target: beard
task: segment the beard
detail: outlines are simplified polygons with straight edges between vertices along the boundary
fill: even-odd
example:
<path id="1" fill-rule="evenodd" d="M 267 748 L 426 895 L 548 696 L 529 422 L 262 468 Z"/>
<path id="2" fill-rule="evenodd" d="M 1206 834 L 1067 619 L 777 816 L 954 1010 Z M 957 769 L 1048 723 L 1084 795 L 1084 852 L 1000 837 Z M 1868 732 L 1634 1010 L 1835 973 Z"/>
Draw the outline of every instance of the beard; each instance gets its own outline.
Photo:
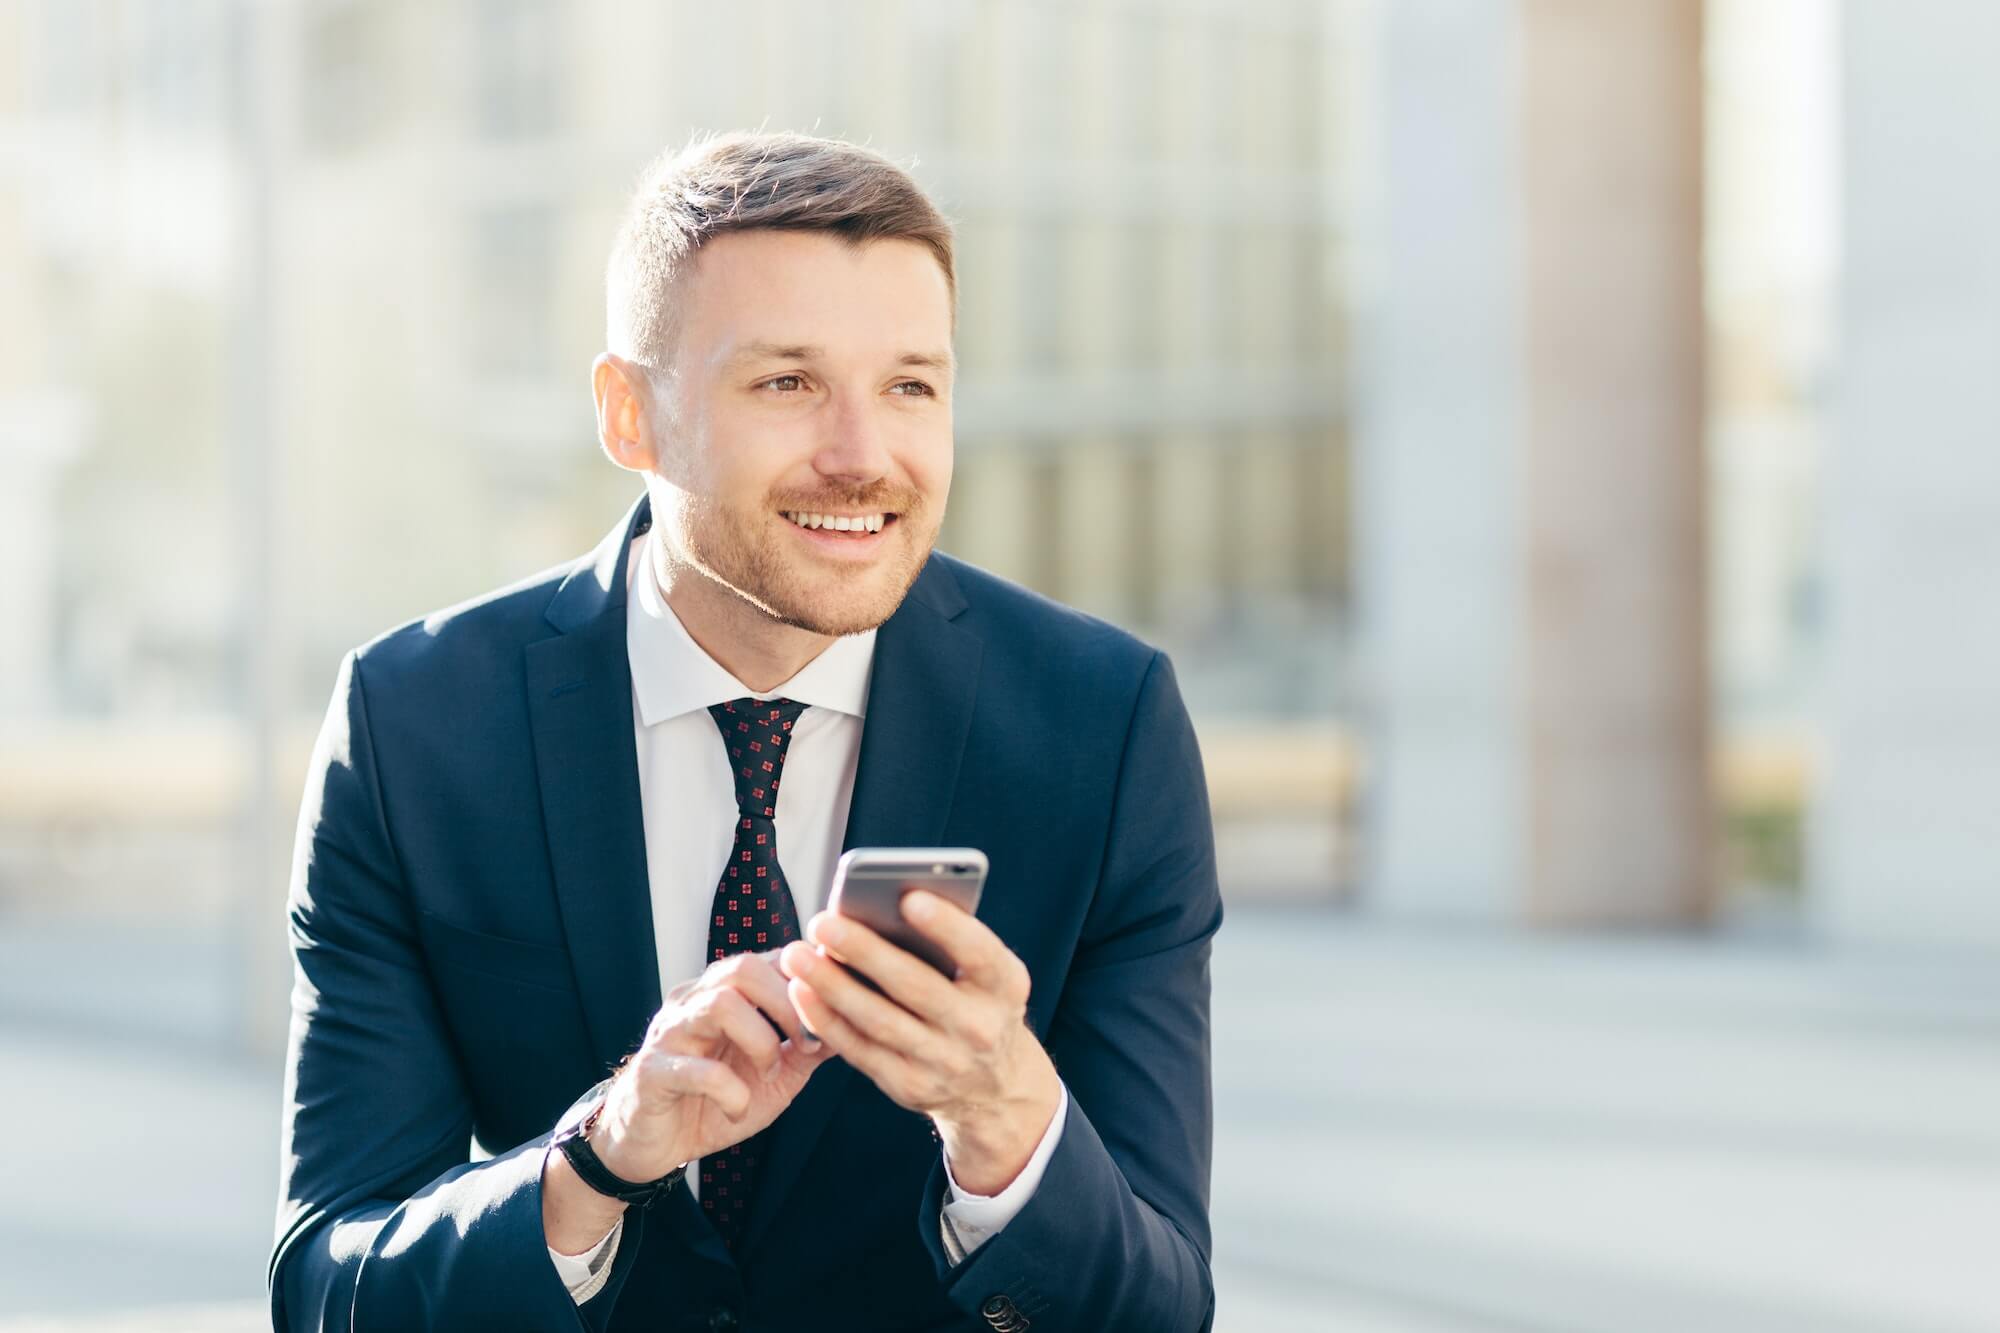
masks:
<path id="1" fill-rule="evenodd" d="M 781 623 L 824 636 L 848 636 L 879 627 L 896 610 L 920 573 L 934 545 L 939 524 L 914 488 L 880 482 L 862 487 L 773 492 L 760 505 L 745 509 L 683 491 L 674 492 L 670 513 L 656 513 L 669 559 L 679 560 Z M 785 512 L 864 511 L 896 515 L 884 530 L 885 548 L 864 566 L 821 560 L 783 529 Z"/>

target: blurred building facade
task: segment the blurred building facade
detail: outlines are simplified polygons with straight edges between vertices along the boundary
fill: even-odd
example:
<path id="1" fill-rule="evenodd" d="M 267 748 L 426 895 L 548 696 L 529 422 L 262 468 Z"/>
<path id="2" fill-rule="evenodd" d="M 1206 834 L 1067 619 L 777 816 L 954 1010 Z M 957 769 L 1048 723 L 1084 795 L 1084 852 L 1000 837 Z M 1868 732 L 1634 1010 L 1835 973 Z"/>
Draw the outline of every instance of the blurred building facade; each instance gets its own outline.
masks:
<path id="1" fill-rule="evenodd" d="M 26 319 L 8 321 L 13 338 L 41 340 L 64 374 L 93 359 L 52 350 L 131 345 L 133 361 L 71 391 L 82 402 L 125 402 L 43 466 L 67 471 L 43 504 L 66 520 L 108 504 L 163 535 L 140 578 L 113 552 L 63 551 L 76 617 L 21 654 L 50 663 L 77 712 L 119 707 L 118 684 L 159 672 L 163 694 L 192 708 L 228 703 L 229 606 L 188 602 L 229 560 L 226 381 L 233 253 L 244 244 L 239 119 L 273 119 L 271 366 L 281 587 L 314 589 L 281 605 L 291 704 L 314 708 L 333 660 L 359 636 L 580 550 L 633 489 L 593 448 L 585 375 L 601 339 L 601 264 L 629 182 L 652 155 L 702 129 L 758 125 L 841 134 L 910 161 L 962 233 L 960 468 L 946 545 L 1052 594 L 1188 646 L 1229 641 L 1219 658 L 1266 669 L 1336 611 L 1345 570 L 1339 317 L 1334 281 L 1335 109 L 1322 103 L 1327 17 L 1320 5 L 872 3 L 845 8 L 491 0 L 414 7 L 371 0 L 75 6 L 48 0 L 11 9 L 28 62 L 13 99 L 18 184 Z M 259 48 L 287 64 L 261 103 L 231 65 L 251 10 L 283 35 Z M 1288 685 L 1320 713 L 1332 708 L 1318 661 L 1294 661 Z M 102 622 L 130 639 L 109 653 L 86 626 Z M 1236 617 L 1272 622 L 1245 642 Z"/>
<path id="2" fill-rule="evenodd" d="M 835 7 L 480 0 L 415 6 L 363 0 L 34 2 L 8 9 L 21 60 L 7 94 L 19 307 L 6 332 L 37 350 L 11 362 L 4 424 L 37 440 L 9 469 L 23 561 L 21 637 L 2 663 L 23 718 L 225 727 L 266 669 L 284 717 L 312 717 L 340 652 L 385 627 L 586 550 L 636 490 L 594 447 L 586 370 L 602 339 L 602 263 L 629 185 L 650 157 L 702 130 L 763 126 L 840 134 L 906 160 L 959 225 L 961 265 L 959 468 L 943 544 L 971 559 L 1164 641 L 1204 716 L 1330 716 L 1347 555 L 1338 255 L 1339 125 L 1322 73 L 1340 55 L 1325 7 L 1302 3 L 872 3 Z M 260 558 L 268 606 L 238 570 L 262 510 L 275 538 Z M 234 387 L 247 373 L 268 383 L 265 411 L 245 417 Z M 123 542 L 88 537 L 91 514 L 116 513 Z M 251 768 L 239 764 L 197 788 L 226 794 Z M 253 292 L 241 257 L 255 244 L 269 252 Z"/>
<path id="3" fill-rule="evenodd" d="M 909 161 L 961 230 L 959 467 L 944 545 L 1168 646 L 1202 728 L 1226 855 L 1245 884 L 1283 878 L 1406 914 L 1591 921 L 1699 919 L 1745 882 L 1849 901 L 1865 818 L 1801 833 L 1804 808 L 1871 809 L 1821 744 L 1873 717 L 1890 678 L 1824 665 L 1874 662 L 1825 627 L 1827 606 L 1868 607 L 1866 521 L 1822 456 L 1827 438 L 1880 425 L 1831 412 L 1837 215 L 1894 220 L 1898 191 L 1835 194 L 1840 171 L 1885 171 L 1875 138 L 1837 138 L 1842 110 L 1915 93 L 1893 43 L 1844 58 L 1871 78 L 1835 86 L 1842 33 L 1831 0 L 1658 0 L 1586 13 L 1534 2 L 877 0 L 839 6 L 529 0 L 17 0 L 0 17 L 0 469 L 0 611 L 15 630 L 0 648 L 0 892 L 15 898 L 75 889 L 100 827 L 229 828 L 258 770 L 246 752 L 245 699 L 260 698 L 282 817 L 337 655 L 388 625 L 564 559 L 596 538 L 636 490 L 594 448 L 585 369 L 601 342 L 601 264 L 628 185 L 651 155 L 701 129 L 767 125 L 848 136 Z M 1982 808 L 1961 795 L 1960 833 L 1950 863 L 1972 865 Z M 1957 125 L 1991 114 L 1970 90 L 1938 89 Z M 1848 300 L 1850 331 L 1888 306 Z M 1910 152 L 1893 159 L 1927 182 L 1938 168 Z M 1879 254 L 1906 257 L 1907 235 L 1886 228 Z"/>

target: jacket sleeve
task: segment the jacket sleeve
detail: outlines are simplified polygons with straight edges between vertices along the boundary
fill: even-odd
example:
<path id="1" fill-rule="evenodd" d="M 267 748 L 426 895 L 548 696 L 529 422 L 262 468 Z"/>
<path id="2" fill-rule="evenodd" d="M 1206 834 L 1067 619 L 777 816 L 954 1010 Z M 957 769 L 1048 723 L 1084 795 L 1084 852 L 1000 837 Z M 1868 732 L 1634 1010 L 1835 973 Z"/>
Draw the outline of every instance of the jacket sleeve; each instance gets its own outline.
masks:
<path id="1" fill-rule="evenodd" d="M 639 1245 L 628 1234 L 605 1290 L 585 1308 L 575 1305 L 548 1256 L 541 1216 L 541 1168 L 554 1130 L 482 1163 L 470 1163 L 471 1105 L 421 953 L 382 802 L 359 659 L 345 658 L 308 773 L 289 891 L 287 931 L 295 969 L 283 1090 L 279 1202 L 267 1281 L 275 1331 L 440 1327 L 539 1330 L 602 1327 Z M 587 1093 L 563 1118 L 581 1116 Z"/>
<path id="2" fill-rule="evenodd" d="M 1186 1333 L 1209 1329 L 1214 1319 L 1208 1205 L 1212 1136 L 1209 945 L 1222 917 L 1208 804 L 1198 748 L 1168 661 L 1156 653 L 1141 686 L 1121 758 L 1101 879 L 1049 1031 L 1047 1047 L 1071 1095 L 1067 1123 L 1037 1190 L 1018 1215 L 955 1268 L 949 1260 L 937 1221 L 945 1187 L 943 1166 L 934 1168 L 919 1214 L 919 1229 L 951 1301 L 997 1328 L 1092 1331 L 1114 1328 Z"/>

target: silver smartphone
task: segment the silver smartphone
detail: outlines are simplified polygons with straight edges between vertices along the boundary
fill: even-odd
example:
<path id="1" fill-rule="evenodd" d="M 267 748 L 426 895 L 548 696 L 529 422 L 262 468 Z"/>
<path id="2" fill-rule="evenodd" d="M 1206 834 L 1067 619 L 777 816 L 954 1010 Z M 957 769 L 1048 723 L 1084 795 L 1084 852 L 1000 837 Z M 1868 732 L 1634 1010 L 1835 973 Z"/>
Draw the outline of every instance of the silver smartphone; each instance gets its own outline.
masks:
<path id="1" fill-rule="evenodd" d="M 970 914 L 976 910 L 988 869 L 988 857 L 976 848 L 854 848 L 841 855 L 834 870 L 827 908 L 864 924 L 903 949 L 924 959 L 948 977 L 957 971 L 951 959 L 903 918 L 899 907 L 903 894 L 921 888 L 953 902 Z"/>

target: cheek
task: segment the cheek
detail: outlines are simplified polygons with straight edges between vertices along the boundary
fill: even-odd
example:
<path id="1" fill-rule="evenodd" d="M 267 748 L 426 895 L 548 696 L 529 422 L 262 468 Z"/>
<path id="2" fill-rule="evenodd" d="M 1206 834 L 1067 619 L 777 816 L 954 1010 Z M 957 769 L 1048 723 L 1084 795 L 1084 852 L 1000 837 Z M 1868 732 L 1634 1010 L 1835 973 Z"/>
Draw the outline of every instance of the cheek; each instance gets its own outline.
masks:
<path id="1" fill-rule="evenodd" d="M 954 455 L 951 437 L 947 432 L 941 440 L 923 442 L 910 450 L 903 462 L 911 481 L 928 499 L 934 508 L 941 508 L 952 481 Z"/>
<path id="2" fill-rule="evenodd" d="M 728 508 L 761 507 L 765 496 L 778 479 L 772 461 L 776 457 L 769 439 L 754 432 L 732 431 L 719 422 L 705 443 L 700 467 L 711 495 Z"/>
<path id="3" fill-rule="evenodd" d="M 810 423 L 778 413 L 744 414 L 734 419 L 718 418 L 709 446 L 710 467 L 720 494 L 761 506 L 767 497 L 781 489 L 812 485 L 812 463 L 817 441 Z"/>

